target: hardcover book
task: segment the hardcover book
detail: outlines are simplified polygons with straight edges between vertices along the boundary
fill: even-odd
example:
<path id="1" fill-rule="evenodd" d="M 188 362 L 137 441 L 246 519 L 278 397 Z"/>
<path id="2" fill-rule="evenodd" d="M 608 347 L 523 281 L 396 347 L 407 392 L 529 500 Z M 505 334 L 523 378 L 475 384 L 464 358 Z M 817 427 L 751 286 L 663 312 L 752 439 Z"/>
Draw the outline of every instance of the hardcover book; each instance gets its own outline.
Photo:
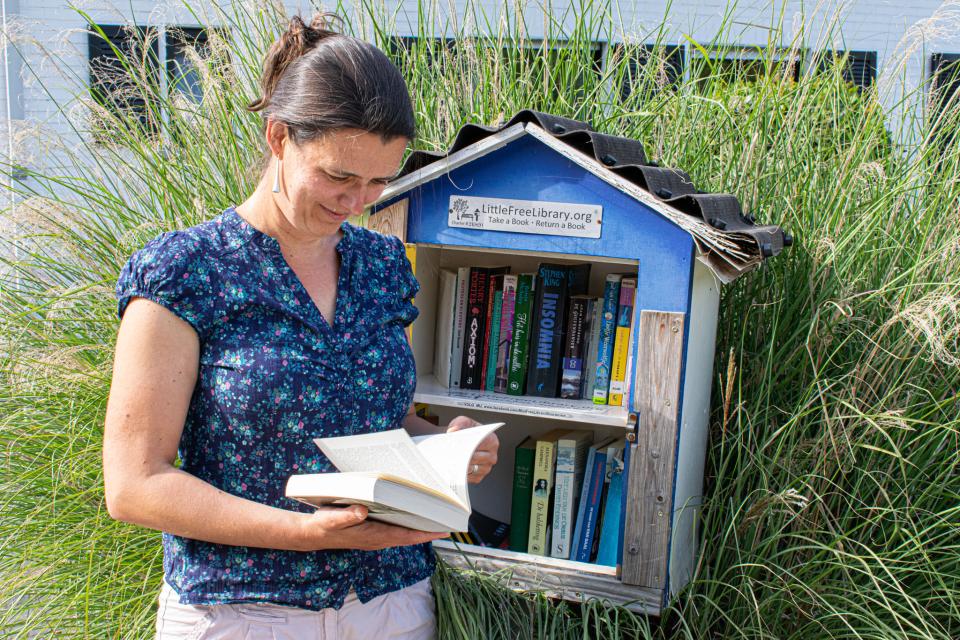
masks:
<path id="1" fill-rule="evenodd" d="M 520 274 L 518 278 L 514 318 L 513 336 L 510 351 L 507 391 L 508 395 L 523 395 L 526 385 L 526 378 L 528 363 L 528 350 L 530 329 L 529 322 L 532 308 L 535 279 L 533 274 Z"/>
<path id="2" fill-rule="evenodd" d="M 593 438 L 593 432 L 586 430 L 572 430 L 557 440 L 557 457 L 555 475 L 554 501 L 550 555 L 559 558 L 568 558 L 570 554 L 572 531 L 574 524 L 580 487 L 583 480 L 584 470 L 588 450 Z"/>
<path id="3" fill-rule="evenodd" d="M 506 393 L 508 380 L 510 350 L 512 341 L 518 276 L 508 274 L 504 276 L 499 339 L 497 349 L 497 362 L 494 386 L 494 391 L 498 393 Z"/>
<path id="4" fill-rule="evenodd" d="M 515 457 L 511 508 L 510 539 L 509 548 L 514 551 L 527 552 L 529 530 L 536 441 L 528 435 L 515 449 Z"/>
<path id="5" fill-rule="evenodd" d="M 588 306 L 591 300 L 587 295 L 577 295 L 569 297 L 569 310 L 563 355 L 560 397 L 568 399 L 581 399 L 584 371 L 584 350 L 586 343 L 586 335 L 588 315 Z"/>
<path id="6" fill-rule="evenodd" d="M 506 273 L 510 267 L 471 267 L 469 282 L 461 368 L 461 388 L 479 390 L 483 387 L 482 369 L 485 352 L 484 336 L 486 332 L 487 304 L 489 292 L 489 281 L 491 276 Z"/>
<path id="7" fill-rule="evenodd" d="M 424 531 L 464 531 L 468 529 L 471 510 L 467 481 L 468 469 L 473 452 L 485 437 L 504 424 L 496 423 L 453 432 L 412 438 L 402 429 L 349 436 L 314 439 L 315 443 L 340 472 L 292 475 L 286 485 L 285 496 L 313 506 L 362 504 L 368 508 L 370 519 Z"/>
<path id="8" fill-rule="evenodd" d="M 617 319 L 617 309 L 619 301 L 622 275 L 618 274 L 607 274 L 605 284 L 596 367 L 595 385 L 593 389 L 593 403 L 598 404 L 607 404 L 614 345 L 615 334 Z"/>
<path id="9" fill-rule="evenodd" d="M 624 278 L 621 283 L 619 303 L 617 313 L 617 325 L 616 329 L 608 399 L 608 405 L 619 406 L 623 404 L 626 377 L 627 373 L 627 363 L 633 314 L 634 300 L 637 280 L 633 278 Z"/>
<path id="10" fill-rule="evenodd" d="M 527 553 L 544 556 L 548 554 L 550 539 L 550 527 L 552 523 L 553 486 L 556 458 L 556 441 L 568 432 L 564 429 L 556 429 L 538 438 L 536 443 L 530 515 L 530 523 Z"/>

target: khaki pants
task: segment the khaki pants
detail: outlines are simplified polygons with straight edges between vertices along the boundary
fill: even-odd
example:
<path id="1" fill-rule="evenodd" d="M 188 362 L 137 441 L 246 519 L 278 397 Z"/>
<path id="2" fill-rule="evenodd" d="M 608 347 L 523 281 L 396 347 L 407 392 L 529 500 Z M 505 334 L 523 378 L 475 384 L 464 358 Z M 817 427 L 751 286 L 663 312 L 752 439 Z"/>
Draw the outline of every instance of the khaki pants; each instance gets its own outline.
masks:
<path id="1" fill-rule="evenodd" d="M 401 590 L 389 593 L 362 604 L 352 589 L 339 610 L 327 609 L 316 611 L 263 603 L 208 605 L 180 605 L 176 592 L 164 581 L 160 594 L 157 622 L 157 640 L 354 640 L 373 638 L 387 640 L 411 640 L 432 639 L 436 636 L 435 605 L 429 578 Z"/>

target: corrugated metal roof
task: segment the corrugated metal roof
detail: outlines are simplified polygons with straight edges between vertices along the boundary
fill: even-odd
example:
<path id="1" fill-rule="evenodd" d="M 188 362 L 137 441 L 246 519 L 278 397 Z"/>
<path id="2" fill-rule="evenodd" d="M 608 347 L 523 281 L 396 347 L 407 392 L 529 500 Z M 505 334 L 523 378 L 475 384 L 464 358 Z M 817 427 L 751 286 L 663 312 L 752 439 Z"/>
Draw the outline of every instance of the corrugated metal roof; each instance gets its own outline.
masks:
<path id="1" fill-rule="evenodd" d="M 650 193 L 657 201 L 702 223 L 704 233 L 693 233 L 702 259 L 727 283 L 761 263 L 765 259 L 775 256 L 792 243 L 792 238 L 777 225 L 757 225 L 751 215 L 744 213 L 738 199 L 732 194 L 707 193 L 697 189 L 688 175 L 680 169 L 660 167 L 657 163 L 648 161 L 641 141 L 595 132 L 588 123 L 524 109 L 502 125 L 491 127 L 469 123 L 460 128 L 451 147 L 444 153 L 416 151 L 410 155 L 401 170 L 398 179 L 429 166 L 514 125 L 536 125 L 559 141 L 595 161 L 600 170 L 606 169 Z"/>

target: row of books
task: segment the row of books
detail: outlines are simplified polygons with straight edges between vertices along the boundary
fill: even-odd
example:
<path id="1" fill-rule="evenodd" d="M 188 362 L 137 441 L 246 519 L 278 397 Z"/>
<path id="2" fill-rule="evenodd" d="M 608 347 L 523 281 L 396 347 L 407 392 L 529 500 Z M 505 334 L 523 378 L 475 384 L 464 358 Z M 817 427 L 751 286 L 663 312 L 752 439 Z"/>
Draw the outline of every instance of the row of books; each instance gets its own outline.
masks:
<path id="1" fill-rule="evenodd" d="M 608 274 L 602 298 L 587 296 L 590 264 L 568 265 L 541 263 L 536 273 L 510 274 L 510 267 L 465 267 L 440 272 L 434 371 L 439 382 L 450 388 L 482 390 L 505 394 L 592 400 L 596 404 L 623 405 L 629 366 L 629 344 L 637 281 L 634 275 Z"/>
<path id="2" fill-rule="evenodd" d="M 528 437 L 516 447 L 509 541 L 509 549 L 534 555 L 548 556 L 611 566 L 617 565 L 622 536 L 625 501 L 625 470 L 629 462 L 629 450 L 623 438 L 608 438 L 594 444 L 594 431 L 557 429 L 537 438 Z"/>

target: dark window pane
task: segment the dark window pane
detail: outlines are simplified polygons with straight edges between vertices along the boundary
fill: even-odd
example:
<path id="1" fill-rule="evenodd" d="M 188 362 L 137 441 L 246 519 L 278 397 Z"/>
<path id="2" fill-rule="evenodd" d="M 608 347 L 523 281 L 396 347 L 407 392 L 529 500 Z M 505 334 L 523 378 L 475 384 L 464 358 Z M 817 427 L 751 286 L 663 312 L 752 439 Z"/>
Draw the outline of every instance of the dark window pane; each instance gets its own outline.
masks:
<path id="1" fill-rule="evenodd" d="M 671 45 L 644 44 L 640 45 L 618 45 L 613 58 L 619 60 L 626 56 L 626 65 L 621 82 L 621 98 L 626 99 L 638 86 L 648 69 L 648 65 L 656 64 L 658 68 L 649 70 L 652 83 L 651 91 L 655 92 L 662 89 L 676 87 L 683 78 L 684 70 L 684 48 L 680 45 Z"/>
<path id="2" fill-rule="evenodd" d="M 877 51 L 856 51 L 824 50 L 818 56 L 818 62 L 816 66 L 818 70 L 825 70 L 834 64 L 841 65 L 841 72 L 844 80 L 859 88 L 866 88 L 873 85 L 877 76 Z"/>
<path id="3" fill-rule="evenodd" d="M 132 120 L 146 131 L 152 132 L 156 130 L 156 123 L 148 107 L 148 98 L 157 87 L 158 57 L 158 46 L 152 30 L 146 27 L 134 26 L 104 25 L 100 26 L 89 25 L 88 46 L 91 96 L 96 101 L 122 120 Z"/>
<path id="4" fill-rule="evenodd" d="M 168 84 L 170 93 L 177 91 L 192 101 L 198 103 L 202 100 L 203 93 L 199 74 L 189 53 L 191 49 L 204 58 L 209 56 L 209 36 L 206 29 L 198 28 L 172 28 L 167 31 L 167 47 L 166 51 L 167 59 Z"/>

